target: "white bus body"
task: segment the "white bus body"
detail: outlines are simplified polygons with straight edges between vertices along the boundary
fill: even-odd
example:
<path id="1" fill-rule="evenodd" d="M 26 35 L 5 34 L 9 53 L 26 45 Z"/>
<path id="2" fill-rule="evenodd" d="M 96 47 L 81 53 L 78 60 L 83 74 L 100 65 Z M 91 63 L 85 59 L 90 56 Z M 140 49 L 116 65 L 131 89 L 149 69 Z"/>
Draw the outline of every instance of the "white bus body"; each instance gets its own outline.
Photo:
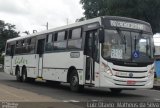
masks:
<path id="1" fill-rule="evenodd" d="M 26 79 L 31 78 L 33 79 L 40 78 L 44 80 L 50 81 L 67 82 L 71 83 L 71 90 L 75 91 L 84 86 L 101 87 L 111 88 L 113 90 L 127 89 L 146 88 L 153 88 L 154 71 L 154 67 L 152 59 L 152 32 L 149 24 L 145 22 L 133 19 L 120 17 L 114 17 L 106 16 L 80 22 L 74 24 L 37 33 L 22 37 L 20 37 L 8 40 L 6 46 L 6 52 L 4 64 L 4 71 L 9 74 L 17 76 L 17 80 L 22 81 L 26 81 Z M 138 33 L 137 37 L 138 39 L 132 41 L 131 38 L 125 37 L 127 38 L 123 44 L 115 40 L 119 38 L 126 36 L 125 34 L 131 37 L 133 33 Z M 149 60 L 142 63 L 141 56 L 141 49 L 143 53 L 146 51 L 145 57 Z M 110 41 L 107 40 L 108 36 L 112 36 L 115 32 L 115 35 L 123 34 L 114 39 Z M 147 41 L 145 35 L 143 39 L 139 38 L 139 34 L 143 36 L 143 34 L 150 35 L 150 39 L 149 37 Z M 140 44 L 146 44 L 146 47 L 137 47 Z M 113 40 L 113 45 L 111 44 L 107 46 L 107 41 L 111 43 Z M 132 53 L 129 57 L 128 55 L 127 51 Z M 115 43 L 123 48 L 117 47 L 119 46 L 114 46 Z M 134 45 L 129 45 L 130 40 Z M 133 48 L 135 47 L 139 48 L 139 50 Z M 147 48 L 150 48 L 149 52 Z M 124 60 L 130 60 L 129 62 Z M 148 57 L 149 53 L 151 55 Z"/>

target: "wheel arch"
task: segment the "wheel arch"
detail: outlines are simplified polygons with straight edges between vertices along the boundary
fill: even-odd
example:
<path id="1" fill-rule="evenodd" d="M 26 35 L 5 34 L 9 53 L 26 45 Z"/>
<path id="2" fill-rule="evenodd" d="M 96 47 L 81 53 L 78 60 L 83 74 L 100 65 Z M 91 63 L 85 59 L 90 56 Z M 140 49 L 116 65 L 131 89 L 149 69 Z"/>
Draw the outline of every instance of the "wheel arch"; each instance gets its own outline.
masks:
<path id="1" fill-rule="evenodd" d="M 75 66 L 71 66 L 68 70 L 67 75 L 67 82 L 70 83 L 70 76 L 73 70 L 76 70 L 76 67 Z"/>
<path id="2" fill-rule="evenodd" d="M 27 69 L 25 65 L 23 65 L 22 68 L 21 72 L 22 71 L 23 73 L 23 69 Z"/>
<path id="3" fill-rule="evenodd" d="M 20 69 L 19 65 L 16 65 L 15 71 L 15 75 L 17 75 L 17 69 L 19 69 L 20 71 Z"/>

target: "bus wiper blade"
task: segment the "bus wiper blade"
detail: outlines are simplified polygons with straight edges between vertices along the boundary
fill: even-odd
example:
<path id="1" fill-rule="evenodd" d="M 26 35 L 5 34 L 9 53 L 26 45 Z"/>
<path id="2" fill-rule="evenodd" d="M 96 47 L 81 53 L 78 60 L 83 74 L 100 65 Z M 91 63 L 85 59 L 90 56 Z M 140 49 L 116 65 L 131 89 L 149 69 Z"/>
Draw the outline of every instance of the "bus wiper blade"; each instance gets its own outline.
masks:
<path id="1" fill-rule="evenodd" d="M 124 37 L 120 29 L 118 28 L 116 29 L 118 33 L 120 38 L 122 41 L 122 42 L 125 46 L 125 54 L 127 49 L 126 46 L 126 40 L 125 35 Z"/>

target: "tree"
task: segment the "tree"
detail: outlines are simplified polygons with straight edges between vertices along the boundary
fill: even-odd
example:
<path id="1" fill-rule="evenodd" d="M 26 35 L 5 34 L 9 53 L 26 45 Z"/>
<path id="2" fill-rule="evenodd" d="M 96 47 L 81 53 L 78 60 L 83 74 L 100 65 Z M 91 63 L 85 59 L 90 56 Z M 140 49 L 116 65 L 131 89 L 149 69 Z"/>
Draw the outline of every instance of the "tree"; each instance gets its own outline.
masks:
<path id="1" fill-rule="evenodd" d="M 137 19 L 143 20 L 150 23 L 152 27 L 154 33 L 159 32 L 160 32 L 160 12 L 159 14 L 160 8 L 160 0 L 82 0 L 79 2 L 83 5 L 83 9 L 85 10 L 84 14 L 86 19 L 95 18 L 95 17 L 109 15 L 114 16 L 118 16 L 129 17 Z"/>
<path id="2" fill-rule="evenodd" d="M 18 37 L 19 36 L 19 32 L 15 31 L 15 25 L 14 25 L 7 23 L 3 22 L 5 21 L 0 20 L 0 54 L 3 50 L 4 52 L 5 47 L 5 43 L 8 39 Z"/>

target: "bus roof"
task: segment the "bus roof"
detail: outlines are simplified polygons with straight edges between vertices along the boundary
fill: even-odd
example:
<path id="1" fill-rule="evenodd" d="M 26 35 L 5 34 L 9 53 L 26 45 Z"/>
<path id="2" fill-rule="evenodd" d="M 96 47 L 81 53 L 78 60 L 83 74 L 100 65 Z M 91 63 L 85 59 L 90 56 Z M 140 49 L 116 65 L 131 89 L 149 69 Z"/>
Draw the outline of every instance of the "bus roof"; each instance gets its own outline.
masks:
<path id="1" fill-rule="evenodd" d="M 103 17 L 99 17 L 83 21 L 74 23 L 75 24 L 71 24 L 60 27 L 55 28 L 39 32 L 25 36 L 23 36 L 7 40 L 7 42 L 12 42 L 14 41 L 23 39 L 32 37 L 45 34 L 57 31 L 59 31 L 70 28 L 75 27 L 81 26 L 82 25 L 91 24 L 97 22 L 99 22 L 101 26 L 101 19 L 105 19 L 112 20 L 112 19 L 114 20 L 118 20 L 129 21 L 139 23 L 146 24 L 144 25 L 150 26 L 150 24 L 144 21 L 131 18 L 116 16 L 101 16 Z"/>
<path id="2" fill-rule="evenodd" d="M 28 35 L 15 38 L 7 40 L 7 42 L 10 42 L 23 39 L 32 37 L 44 34 L 50 33 L 55 31 L 59 31 L 70 28 L 75 27 L 81 26 L 82 25 L 89 24 L 97 22 L 101 23 L 101 17 L 96 17 L 98 18 L 95 18 L 88 20 L 83 21 L 74 23 L 75 24 L 71 24 L 60 27 L 55 28 L 47 30 L 46 30 L 32 34 Z"/>

